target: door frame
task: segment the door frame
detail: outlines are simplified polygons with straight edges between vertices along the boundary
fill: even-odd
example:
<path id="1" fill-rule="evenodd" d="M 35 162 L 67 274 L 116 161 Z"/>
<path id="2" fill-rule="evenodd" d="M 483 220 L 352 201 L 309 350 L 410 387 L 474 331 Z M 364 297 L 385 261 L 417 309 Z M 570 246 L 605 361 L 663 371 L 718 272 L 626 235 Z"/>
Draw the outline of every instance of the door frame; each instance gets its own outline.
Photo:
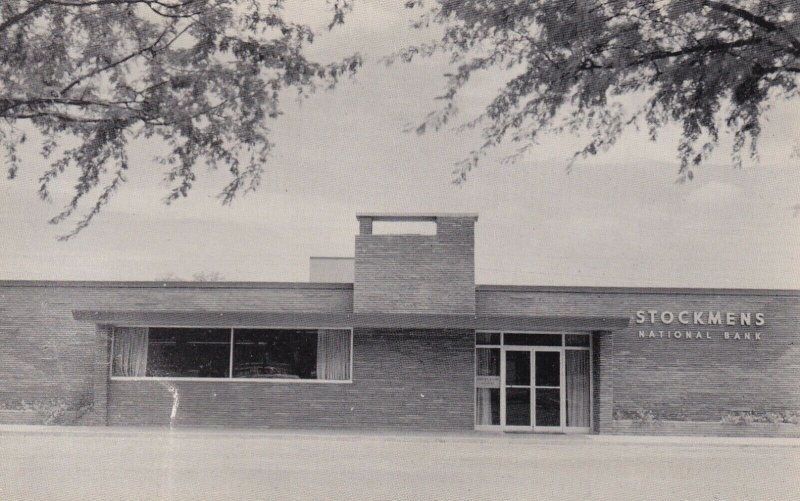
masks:
<path id="1" fill-rule="evenodd" d="M 513 345 L 501 347 L 500 368 L 501 375 L 500 390 L 500 428 L 505 432 L 564 433 L 566 426 L 565 383 L 564 346 L 525 346 Z M 536 426 L 536 394 L 538 388 L 535 383 L 536 365 L 536 352 L 550 352 L 559 354 L 559 426 Z M 506 378 L 506 355 L 508 351 L 529 352 L 530 378 L 528 385 L 515 385 L 510 387 L 528 388 L 530 392 L 529 406 L 530 426 L 506 425 L 506 391 L 509 387 Z M 552 389 L 554 387 L 544 387 Z"/>
<path id="2" fill-rule="evenodd" d="M 532 347 L 526 346 L 514 346 L 510 347 L 502 347 L 500 353 L 500 426 L 503 432 L 529 432 L 534 431 L 533 426 L 535 418 L 533 402 L 535 394 L 533 384 L 534 372 L 534 365 Z M 511 351 L 524 352 L 529 352 L 529 378 L 528 385 L 515 385 L 511 387 L 529 388 L 529 407 L 530 425 L 526 426 L 522 425 L 506 425 L 507 411 L 507 401 L 506 392 L 508 388 L 506 371 L 507 369 L 506 354 Z"/>
<path id="3" fill-rule="evenodd" d="M 565 375 L 565 362 L 564 347 L 536 346 L 531 347 L 531 359 L 532 365 L 531 382 L 534 389 L 531 404 L 533 415 L 532 423 L 534 432 L 541 433 L 563 433 L 566 426 L 566 406 Z M 536 362 L 535 364 L 536 352 L 554 352 L 559 354 L 559 426 L 537 426 L 535 421 L 536 417 L 536 391 L 539 389 L 536 385 L 535 377 Z M 553 389 L 553 387 L 544 387 L 546 388 Z"/>
<path id="4" fill-rule="evenodd" d="M 500 344 L 474 345 L 474 352 L 477 358 L 477 349 L 500 349 L 500 379 L 499 383 L 500 403 L 500 425 L 481 425 L 475 424 L 474 428 L 479 431 L 526 432 L 545 433 L 580 434 L 592 433 L 594 426 L 594 375 L 594 337 L 591 332 L 569 331 L 509 331 L 479 330 L 474 333 L 498 333 L 500 337 Z M 531 383 L 529 387 L 531 391 L 531 426 L 505 426 L 506 412 L 506 351 L 529 351 L 531 364 Z M 535 426 L 535 399 L 536 395 L 535 378 L 535 351 L 544 351 L 559 352 L 560 404 L 560 426 L 552 427 Z M 567 426 L 566 377 L 566 354 L 567 350 L 587 351 L 589 355 L 589 427 Z M 505 345 L 504 334 L 558 334 L 562 336 L 562 346 L 524 345 Z M 566 346 L 565 339 L 568 334 L 584 335 L 588 336 L 589 346 Z M 476 400 L 476 389 L 480 387 L 475 384 L 472 397 Z"/>

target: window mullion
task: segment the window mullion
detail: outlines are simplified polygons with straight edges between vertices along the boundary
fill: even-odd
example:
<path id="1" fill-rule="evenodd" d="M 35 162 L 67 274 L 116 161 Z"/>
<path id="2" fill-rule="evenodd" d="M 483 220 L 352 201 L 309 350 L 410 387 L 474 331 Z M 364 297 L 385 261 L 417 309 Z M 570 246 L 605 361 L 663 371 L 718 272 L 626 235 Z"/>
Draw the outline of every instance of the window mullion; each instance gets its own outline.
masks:
<path id="1" fill-rule="evenodd" d="M 233 364 L 234 342 L 234 330 L 235 329 L 231 328 L 230 333 L 230 342 L 229 349 L 230 347 L 229 362 L 229 378 L 233 378 Z"/>

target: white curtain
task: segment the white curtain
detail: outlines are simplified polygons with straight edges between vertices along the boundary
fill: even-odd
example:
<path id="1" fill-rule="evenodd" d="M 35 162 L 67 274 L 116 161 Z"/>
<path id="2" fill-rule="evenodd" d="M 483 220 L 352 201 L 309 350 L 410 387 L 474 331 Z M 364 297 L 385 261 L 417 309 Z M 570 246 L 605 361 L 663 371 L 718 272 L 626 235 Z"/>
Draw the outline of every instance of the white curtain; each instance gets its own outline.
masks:
<path id="1" fill-rule="evenodd" d="M 567 427 L 590 427 L 590 350 L 566 350 L 565 358 L 567 409 Z"/>
<path id="2" fill-rule="evenodd" d="M 476 420 L 476 425 L 487 425 L 500 424 L 498 423 L 494 423 L 492 417 L 492 388 L 476 388 L 476 409 L 477 413 Z"/>
<path id="3" fill-rule="evenodd" d="M 499 348 L 479 348 L 477 351 L 477 359 L 476 376 L 499 376 L 500 372 L 499 367 Z"/>
<path id="4" fill-rule="evenodd" d="M 328 380 L 348 380 L 350 377 L 350 331 L 342 330 L 319 330 L 317 334 L 317 379 Z"/>
<path id="5" fill-rule="evenodd" d="M 114 329 L 113 352 L 113 376 L 142 377 L 146 376 L 148 337 L 148 328 L 118 327 Z"/>

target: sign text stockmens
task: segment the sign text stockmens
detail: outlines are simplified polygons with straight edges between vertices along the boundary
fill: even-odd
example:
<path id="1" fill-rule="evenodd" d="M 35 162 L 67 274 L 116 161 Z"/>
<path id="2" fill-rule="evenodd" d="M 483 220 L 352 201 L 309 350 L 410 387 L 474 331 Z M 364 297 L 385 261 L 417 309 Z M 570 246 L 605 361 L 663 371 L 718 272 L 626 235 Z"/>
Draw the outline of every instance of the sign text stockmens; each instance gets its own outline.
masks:
<path id="1" fill-rule="evenodd" d="M 652 329 L 638 331 L 639 338 L 648 339 L 671 339 L 704 340 L 718 339 L 736 341 L 761 341 L 763 333 L 758 329 L 765 325 L 765 315 L 760 312 L 698 311 L 683 310 L 676 312 L 667 310 L 638 310 L 635 316 L 635 323 L 639 325 L 649 324 L 654 325 L 658 323 L 667 327 L 659 330 Z M 679 330 L 671 330 L 672 326 L 687 326 Z"/>

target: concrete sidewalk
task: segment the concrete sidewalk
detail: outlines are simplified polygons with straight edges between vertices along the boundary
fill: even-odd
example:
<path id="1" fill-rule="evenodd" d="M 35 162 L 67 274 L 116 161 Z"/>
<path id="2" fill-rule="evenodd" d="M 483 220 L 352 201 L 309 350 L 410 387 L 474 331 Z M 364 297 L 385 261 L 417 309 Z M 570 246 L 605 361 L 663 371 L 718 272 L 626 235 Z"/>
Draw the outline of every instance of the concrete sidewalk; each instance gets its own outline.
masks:
<path id="1" fill-rule="evenodd" d="M 483 433 L 403 433 L 266 430 L 0 426 L 0 500 L 42 499 L 72 501 L 102 500 L 131 501 L 153 500 L 186 501 L 229 499 L 311 500 L 330 499 L 407 500 L 554 500 L 573 499 L 673 501 L 677 499 L 718 501 L 725 500 L 800 499 L 800 440 L 723 438 L 505 434 Z"/>
<path id="2" fill-rule="evenodd" d="M 478 443 L 527 443 L 545 445 L 569 444 L 574 445 L 582 444 L 589 445 L 663 445 L 781 447 L 800 448 L 800 438 L 671 436 L 522 433 L 482 432 L 407 432 L 372 430 L 327 430 L 321 429 L 305 430 L 259 428 L 230 429 L 226 428 L 193 428 L 131 427 L 55 426 L 35 425 L 0 425 L 0 436 L 17 434 L 30 435 L 64 435 L 93 437 L 167 435 L 177 438 L 187 438 L 262 437 L 276 440 L 381 441 L 397 442 Z"/>

